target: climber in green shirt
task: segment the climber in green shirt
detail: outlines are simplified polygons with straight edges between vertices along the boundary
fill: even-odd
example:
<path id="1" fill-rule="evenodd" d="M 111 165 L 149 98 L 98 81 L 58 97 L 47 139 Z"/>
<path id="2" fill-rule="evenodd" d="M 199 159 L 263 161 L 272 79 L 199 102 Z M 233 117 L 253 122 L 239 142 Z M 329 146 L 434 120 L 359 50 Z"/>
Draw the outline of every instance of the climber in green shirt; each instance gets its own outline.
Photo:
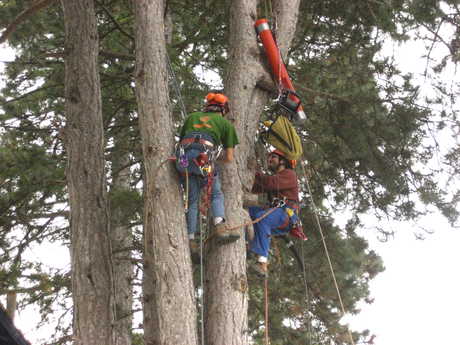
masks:
<path id="1" fill-rule="evenodd" d="M 217 240 L 221 243 L 229 243 L 237 240 L 240 236 L 238 232 L 228 230 L 225 224 L 224 198 L 219 177 L 212 161 L 215 157 L 218 148 L 221 144 L 224 150 L 223 163 L 230 163 L 233 159 L 235 146 L 239 143 L 235 128 L 231 122 L 224 117 L 229 112 L 228 99 L 225 95 L 218 93 L 209 93 L 206 97 L 206 105 L 202 112 L 191 113 L 186 119 L 180 131 L 180 139 L 179 150 L 182 150 L 182 156 L 178 155 L 176 166 L 181 174 L 181 183 L 185 185 L 184 169 L 187 169 L 188 183 L 188 197 L 187 226 L 192 252 L 192 256 L 198 249 L 198 244 L 193 240 L 197 230 L 198 208 L 201 190 L 211 178 L 211 209 L 214 217 L 215 233 Z M 212 169 L 211 173 L 204 168 L 208 166 Z"/>

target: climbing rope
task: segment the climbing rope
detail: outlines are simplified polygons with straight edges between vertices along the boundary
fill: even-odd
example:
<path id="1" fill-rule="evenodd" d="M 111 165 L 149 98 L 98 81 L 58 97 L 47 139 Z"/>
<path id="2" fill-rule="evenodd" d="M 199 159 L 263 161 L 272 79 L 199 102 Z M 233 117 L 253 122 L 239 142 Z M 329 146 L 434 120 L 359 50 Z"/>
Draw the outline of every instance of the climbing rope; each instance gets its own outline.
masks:
<path id="1" fill-rule="evenodd" d="M 188 203 L 189 185 L 189 177 L 188 170 L 186 167 L 185 172 L 185 212 L 189 211 L 188 210 Z"/>
<path id="2" fill-rule="evenodd" d="M 258 218 L 254 219 L 256 220 L 251 220 L 239 225 L 228 228 L 226 230 L 230 231 L 234 231 L 247 226 L 252 225 L 260 221 L 276 210 L 277 209 L 276 207 L 268 210 L 268 211 Z M 206 242 L 215 236 L 216 232 L 214 232 L 208 236 L 205 240 L 205 242 Z"/>
<path id="3" fill-rule="evenodd" d="M 204 340 L 204 301 L 204 293 L 205 289 L 204 286 L 204 274 L 203 253 L 203 249 L 204 245 L 203 238 L 203 228 L 202 219 L 201 215 L 199 215 L 199 219 L 200 239 L 200 276 L 201 294 L 200 298 L 201 306 L 200 311 L 201 325 L 200 329 L 201 333 L 201 345 L 205 345 Z"/>
<path id="4" fill-rule="evenodd" d="M 302 269 L 303 275 L 303 279 L 305 290 L 305 301 L 307 313 L 307 323 L 308 343 L 311 344 L 312 342 L 312 331 L 311 326 L 310 307 L 310 303 L 309 298 L 308 287 L 306 269 L 305 261 L 304 248 L 304 241 L 302 241 L 301 244 L 301 254 L 303 265 L 302 264 L 303 271 Z"/>
<path id="5" fill-rule="evenodd" d="M 316 223 L 320 234 L 327 259 L 337 294 L 339 301 L 341 309 L 341 317 L 344 317 L 346 313 L 345 309 L 336 277 L 332 264 L 328 249 L 323 232 L 321 224 L 319 219 L 318 212 L 316 205 L 313 199 L 311 187 L 308 178 L 306 178 L 306 183 L 310 199 L 311 204 L 313 209 Z M 355 345 L 350 329 L 347 326 L 347 331 L 352 345 Z M 308 177 L 307 172 L 302 159 L 301 164 L 303 171 L 305 177 Z"/>
<path id="6" fill-rule="evenodd" d="M 212 186 L 214 178 L 213 177 L 214 172 L 212 172 L 208 174 L 205 188 L 204 201 L 202 205 L 202 207 L 200 207 L 200 212 L 204 215 L 206 215 L 209 209 L 211 203 L 212 193 Z"/>
<path id="7" fill-rule="evenodd" d="M 264 280 L 264 287 L 265 313 L 265 324 L 264 322 L 265 328 L 265 345 L 269 345 L 269 310 L 268 287 L 268 280 L 267 276 Z"/>
<path id="8" fill-rule="evenodd" d="M 272 7 L 271 0 L 266 0 L 264 3 L 265 14 L 265 18 L 269 19 L 270 18 L 272 17 Z"/>
<path id="9" fill-rule="evenodd" d="M 173 87 L 177 97 L 180 106 L 180 110 L 183 120 L 186 118 L 187 114 L 184 102 L 181 93 L 177 78 L 171 63 L 169 56 L 169 54 L 166 54 L 168 66 L 169 71 L 171 76 Z"/>

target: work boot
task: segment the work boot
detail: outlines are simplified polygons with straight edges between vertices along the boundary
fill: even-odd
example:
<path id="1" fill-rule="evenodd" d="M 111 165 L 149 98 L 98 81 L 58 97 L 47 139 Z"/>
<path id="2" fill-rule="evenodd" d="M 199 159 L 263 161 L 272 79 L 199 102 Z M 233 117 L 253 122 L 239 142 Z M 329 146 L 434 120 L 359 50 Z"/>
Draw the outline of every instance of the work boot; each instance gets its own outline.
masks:
<path id="1" fill-rule="evenodd" d="M 198 241 L 194 240 L 190 240 L 189 242 L 191 255 L 191 260 L 193 264 L 199 264 L 201 263 L 200 256 L 200 245 Z"/>
<path id="2" fill-rule="evenodd" d="M 261 278 L 267 278 L 268 276 L 268 263 L 259 262 L 255 262 L 250 266 L 253 272 L 256 273 L 257 276 Z"/>
<path id="3" fill-rule="evenodd" d="M 218 243 L 223 244 L 227 244 L 235 241 L 239 239 L 240 235 L 237 230 L 238 229 L 232 230 L 229 229 L 224 222 L 218 223 L 220 224 L 215 225 L 215 235 Z"/>

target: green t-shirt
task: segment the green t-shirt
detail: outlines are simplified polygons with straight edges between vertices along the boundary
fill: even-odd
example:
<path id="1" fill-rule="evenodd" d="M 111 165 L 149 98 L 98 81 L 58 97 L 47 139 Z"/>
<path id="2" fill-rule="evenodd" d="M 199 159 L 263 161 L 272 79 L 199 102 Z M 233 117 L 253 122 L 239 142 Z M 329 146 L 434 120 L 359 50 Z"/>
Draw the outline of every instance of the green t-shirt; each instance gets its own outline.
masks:
<path id="1" fill-rule="evenodd" d="M 180 133 L 180 137 L 182 138 L 190 132 L 203 132 L 212 136 L 216 144 L 218 145 L 222 144 L 224 148 L 233 148 L 239 143 L 235 128 L 230 122 L 218 113 L 210 112 L 205 113 L 203 112 L 193 112 L 186 119 Z"/>

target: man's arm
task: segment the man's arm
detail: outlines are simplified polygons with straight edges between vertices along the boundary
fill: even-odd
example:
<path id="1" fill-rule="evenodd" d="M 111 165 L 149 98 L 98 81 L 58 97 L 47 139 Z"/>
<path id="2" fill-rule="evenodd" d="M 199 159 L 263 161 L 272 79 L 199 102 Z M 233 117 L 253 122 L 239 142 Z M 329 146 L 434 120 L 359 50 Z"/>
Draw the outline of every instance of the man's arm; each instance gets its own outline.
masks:
<path id="1" fill-rule="evenodd" d="M 259 188 L 266 192 L 271 191 L 276 191 L 289 189 L 296 188 L 297 184 L 297 178 L 296 173 L 289 169 L 286 169 L 281 172 L 274 175 L 256 174 L 255 184 Z"/>
<path id="2" fill-rule="evenodd" d="M 222 161 L 225 163 L 231 163 L 229 162 L 233 161 L 234 155 L 234 148 L 226 148 L 224 151 L 224 156 Z"/>

